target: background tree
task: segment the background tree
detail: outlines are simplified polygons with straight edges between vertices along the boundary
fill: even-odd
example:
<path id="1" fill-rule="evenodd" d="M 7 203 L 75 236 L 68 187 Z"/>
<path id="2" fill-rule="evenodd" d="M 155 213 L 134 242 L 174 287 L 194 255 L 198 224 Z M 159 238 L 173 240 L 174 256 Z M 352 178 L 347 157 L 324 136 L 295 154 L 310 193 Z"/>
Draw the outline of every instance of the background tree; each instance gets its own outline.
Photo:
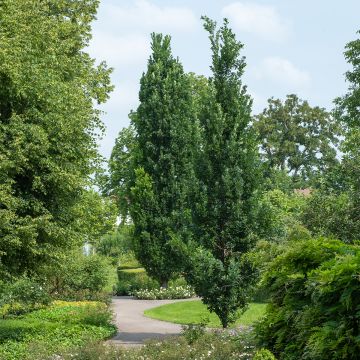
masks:
<path id="1" fill-rule="evenodd" d="M 250 127 L 252 102 L 241 81 L 246 61 L 239 55 L 243 45 L 237 41 L 226 20 L 220 29 L 216 31 L 216 22 L 204 17 L 204 26 L 209 35 L 212 52 L 212 76 L 209 80 L 209 88 L 199 116 L 202 136 L 200 160 L 197 169 L 197 176 L 200 187 L 197 205 L 195 209 L 196 238 L 201 246 L 200 250 L 193 255 L 188 254 L 192 261 L 188 275 L 189 280 L 210 310 L 218 315 L 224 328 L 234 320 L 237 310 L 245 307 L 249 299 L 251 286 L 254 279 L 254 270 L 246 254 L 253 244 L 253 216 L 256 203 L 256 191 L 258 184 L 258 156 L 257 145 L 253 129 Z"/>
<path id="2" fill-rule="evenodd" d="M 194 148 L 196 144 L 196 122 L 193 110 L 193 103 L 190 82 L 178 60 L 172 57 L 170 43 L 170 37 L 159 34 L 152 34 L 152 54 L 149 60 L 147 71 L 141 78 L 141 85 L 139 94 L 140 104 L 136 112 L 131 115 L 132 122 L 135 128 L 137 147 L 135 163 L 137 169 L 135 184 L 132 190 L 131 205 L 130 209 L 135 228 L 135 250 L 138 258 L 149 274 L 159 280 L 162 285 L 166 286 L 169 279 L 178 271 L 183 268 L 176 250 L 170 244 L 172 239 L 176 238 L 185 241 L 190 236 L 191 212 L 189 208 L 191 197 L 194 177 L 193 164 Z"/>
<path id="3" fill-rule="evenodd" d="M 339 172 L 341 178 L 342 190 L 346 192 L 349 198 L 348 211 L 351 222 L 356 228 L 353 234 L 353 238 L 360 239 L 360 145 L 360 70 L 359 66 L 360 60 L 360 38 L 350 42 L 346 45 L 345 58 L 353 68 L 346 73 L 346 79 L 349 84 L 348 93 L 344 96 L 336 100 L 337 107 L 336 112 L 338 118 L 344 126 L 345 130 L 345 138 L 342 144 L 341 149 L 343 153 L 342 166 Z"/>
<path id="4" fill-rule="evenodd" d="M 121 130 L 116 139 L 108 164 L 109 174 L 101 177 L 101 187 L 104 195 L 112 197 L 117 205 L 121 220 L 121 224 L 124 225 L 129 215 L 130 190 L 134 183 L 134 173 L 136 145 L 136 136 L 134 127 L 131 124 L 130 126 Z"/>
<path id="5" fill-rule="evenodd" d="M 0 203 L 0 270 L 3 275 L 17 275 L 28 271 L 33 272 L 44 263 L 54 260 L 64 250 L 84 241 L 83 233 L 78 231 L 78 211 L 85 189 L 90 183 L 90 177 L 99 163 L 97 148 L 97 135 L 103 128 L 99 115 L 93 104 L 105 102 L 111 89 L 109 81 L 109 71 L 103 62 L 98 67 L 85 51 L 91 37 L 91 22 L 95 17 L 98 1 L 92 0 L 69 1 L 65 0 L 48 1 L 30 0 L 3 0 L 0 5 Z"/>
<path id="6" fill-rule="evenodd" d="M 309 186 L 312 180 L 320 176 L 324 171 L 337 163 L 336 154 L 336 147 L 339 141 L 340 127 L 333 117 L 322 108 L 310 106 L 307 101 L 303 101 L 292 93 L 283 101 L 272 98 L 268 100 L 268 107 L 260 114 L 255 117 L 255 127 L 258 133 L 263 158 L 266 163 L 269 173 L 278 171 L 285 172 L 292 178 L 295 187 L 302 187 Z"/>

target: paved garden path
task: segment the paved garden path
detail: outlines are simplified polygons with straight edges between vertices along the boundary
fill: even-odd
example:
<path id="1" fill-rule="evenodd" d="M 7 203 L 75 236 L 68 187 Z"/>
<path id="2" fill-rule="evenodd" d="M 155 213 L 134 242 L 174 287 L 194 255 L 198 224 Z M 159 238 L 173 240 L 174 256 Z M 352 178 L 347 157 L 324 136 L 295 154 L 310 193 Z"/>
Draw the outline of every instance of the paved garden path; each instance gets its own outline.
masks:
<path id="1" fill-rule="evenodd" d="M 141 345 L 145 340 L 152 339 L 160 339 L 169 336 L 179 335 L 181 331 L 181 325 L 152 319 L 145 317 L 143 314 L 145 310 L 165 304 L 173 303 L 185 300 L 137 300 L 132 297 L 125 296 L 123 297 L 119 296 L 113 298 L 111 307 L 115 315 L 115 323 L 118 329 L 118 333 L 110 342 L 115 345 L 120 345 L 128 347 Z M 186 299 L 190 301 L 195 299 Z"/>

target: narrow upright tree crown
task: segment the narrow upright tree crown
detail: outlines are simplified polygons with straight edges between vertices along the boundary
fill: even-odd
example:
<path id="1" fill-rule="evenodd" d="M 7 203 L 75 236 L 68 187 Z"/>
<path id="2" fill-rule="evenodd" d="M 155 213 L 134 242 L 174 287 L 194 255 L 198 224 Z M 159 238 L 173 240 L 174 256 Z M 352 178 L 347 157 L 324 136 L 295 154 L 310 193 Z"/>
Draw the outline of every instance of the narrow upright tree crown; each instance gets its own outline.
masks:
<path id="1" fill-rule="evenodd" d="M 132 113 L 131 118 L 137 134 L 137 146 L 135 164 L 137 177 L 132 192 L 131 214 L 135 225 L 136 249 L 138 257 L 149 273 L 164 284 L 181 268 L 178 257 L 169 244 L 173 237 L 185 239 L 190 231 L 189 225 L 191 220 L 191 215 L 188 209 L 193 178 L 193 158 L 195 142 L 196 124 L 193 109 L 190 82 L 178 60 L 172 56 L 170 44 L 170 37 L 159 34 L 152 34 L 152 54 L 149 60 L 147 72 L 142 76 L 139 95 L 140 103 L 136 113 Z"/>
<path id="2" fill-rule="evenodd" d="M 202 248 L 193 259 L 194 264 L 188 280 L 195 286 L 197 292 L 211 311 L 215 311 L 225 328 L 233 320 L 239 307 L 244 307 L 249 299 L 249 290 L 253 281 L 253 273 L 251 265 L 244 255 L 252 246 L 254 224 L 253 217 L 256 201 L 256 192 L 258 185 L 258 152 L 254 132 L 251 126 L 251 100 L 241 79 L 245 68 L 245 59 L 239 55 L 243 45 L 237 41 L 226 20 L 221 28 L 217 31 L 215 22 L 205 17 L 204 26 L 208 32 L 212 51 L 212 76 L 209 80 L 209 91 L 199 115 L 202 138 L 202 145 L 197 168 L 197 177 L 200 189 L 194 218 L 197 230 L 196 236 Z"/>
<path id="3" fill-rule="evenodd" d="M 241 81 L 246 63 L 244 58 L 239 56 L 243 45 L 237 41 L 226 20 L 220 30 L 216 32 L 216 23 L 205 17 L 205 29 L 209 31 L 212 51 L 212 68 L 213 76 L 209 79 L 210 95 L 205 102 L 200 119 L 203 132 L 203 144 L 202 163 L 198 169 L 198 177 L 201 182 L 207 205 L 205 209 L 196 214 L 199 215 L 198 224 L 203 230 L 202 235 L 207 246 L 213 247 L 219 251 L 218 257 L 225 261 L 228 255 L 235 251 L 246 251 L 249 245 L 247 240 L 252 230 L 252 214 L 254 195 L 258 185 L 258 152 L 253 129 L 250 127 L 252 101 Z M 220 250 L 218 243 L 222 244 Z"/>

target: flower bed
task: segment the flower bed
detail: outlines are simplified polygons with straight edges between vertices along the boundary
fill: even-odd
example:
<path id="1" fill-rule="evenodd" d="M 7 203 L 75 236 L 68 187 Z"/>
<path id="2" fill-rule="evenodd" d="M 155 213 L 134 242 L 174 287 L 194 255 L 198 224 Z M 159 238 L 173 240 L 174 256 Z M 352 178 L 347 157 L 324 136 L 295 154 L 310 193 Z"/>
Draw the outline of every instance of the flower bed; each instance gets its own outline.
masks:
<path id="1" fill-rule="evenodd" d="M 188 286 L 177 286 L 173 287 L 154 289 L 147 289 L 135 291 L 134 290 L 133 294 L 137 299 L 146 300 L 153 300 L 176 299 L 183 299 L 195 297 L 196 295 L 192 287 Z"/>

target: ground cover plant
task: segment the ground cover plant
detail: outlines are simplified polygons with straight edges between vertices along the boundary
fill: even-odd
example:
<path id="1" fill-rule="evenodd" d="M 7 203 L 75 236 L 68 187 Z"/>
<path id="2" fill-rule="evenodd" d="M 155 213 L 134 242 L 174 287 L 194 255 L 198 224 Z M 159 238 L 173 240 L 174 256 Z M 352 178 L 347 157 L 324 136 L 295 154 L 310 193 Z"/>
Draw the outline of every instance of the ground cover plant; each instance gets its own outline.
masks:
<path id="1" fill-rule="evenodd" d="M 258 351 L 255 347 L 251 335 L 245 332 L 238 333 L 233 331 L 208 333 L 204 332 L 197 338 L 191 340 L 186 335 L 186 329 L 184 336 L 169 338 L 163 341 L 153 341 L 149 342 L 142 348 L 125 350 L 127 349 L 107 346 L 98 343 L 90 344 L 82 348 L 76 348 L 69 352 L 64 352 L 59 355 L 58 360 L 159 360 L 203 360 L 207 359 L 212 360 L 250 360 L 254 359 L 259 360 L 275 360 L 274 356 L 268 351 L 262 349 Z"/>
<path id="2" fill-rule="evenodd" d="M 193 301 L 179 302 L 172 304 L 168 304 L 153 308 L 145 311 L 144 314 L 149 317 L 157 319 L 182 324 L 200 324 L 205 321 L 207 327 L 221 327 L 221 322 L 215 313 L 210 313 L 206 306 L 199 300 L 195 300 Z M 239 325 L 249 326 L 262 317 L 265 313 L 266 304 L 260 303 L 250 303 L 248 308 L 236 321 L 233 326 L 241 326 Z"/>
<path id="3" fill-rule="evenodd" d="M 55 301 L 51 306 L 20 316 L 13 316 L 0 321 L 0 360 L 22 360 L 36 358 L 36 356 L 43 356 L 42 360 L 54 354 L 76 346 L 80 346 L 90 341 L 99 341 L 110 337 L 116 332 L 115 328 L 111 323 L 111 319 L 112 315 L 104 303 L 86 301 L 78 302 Z"/>

